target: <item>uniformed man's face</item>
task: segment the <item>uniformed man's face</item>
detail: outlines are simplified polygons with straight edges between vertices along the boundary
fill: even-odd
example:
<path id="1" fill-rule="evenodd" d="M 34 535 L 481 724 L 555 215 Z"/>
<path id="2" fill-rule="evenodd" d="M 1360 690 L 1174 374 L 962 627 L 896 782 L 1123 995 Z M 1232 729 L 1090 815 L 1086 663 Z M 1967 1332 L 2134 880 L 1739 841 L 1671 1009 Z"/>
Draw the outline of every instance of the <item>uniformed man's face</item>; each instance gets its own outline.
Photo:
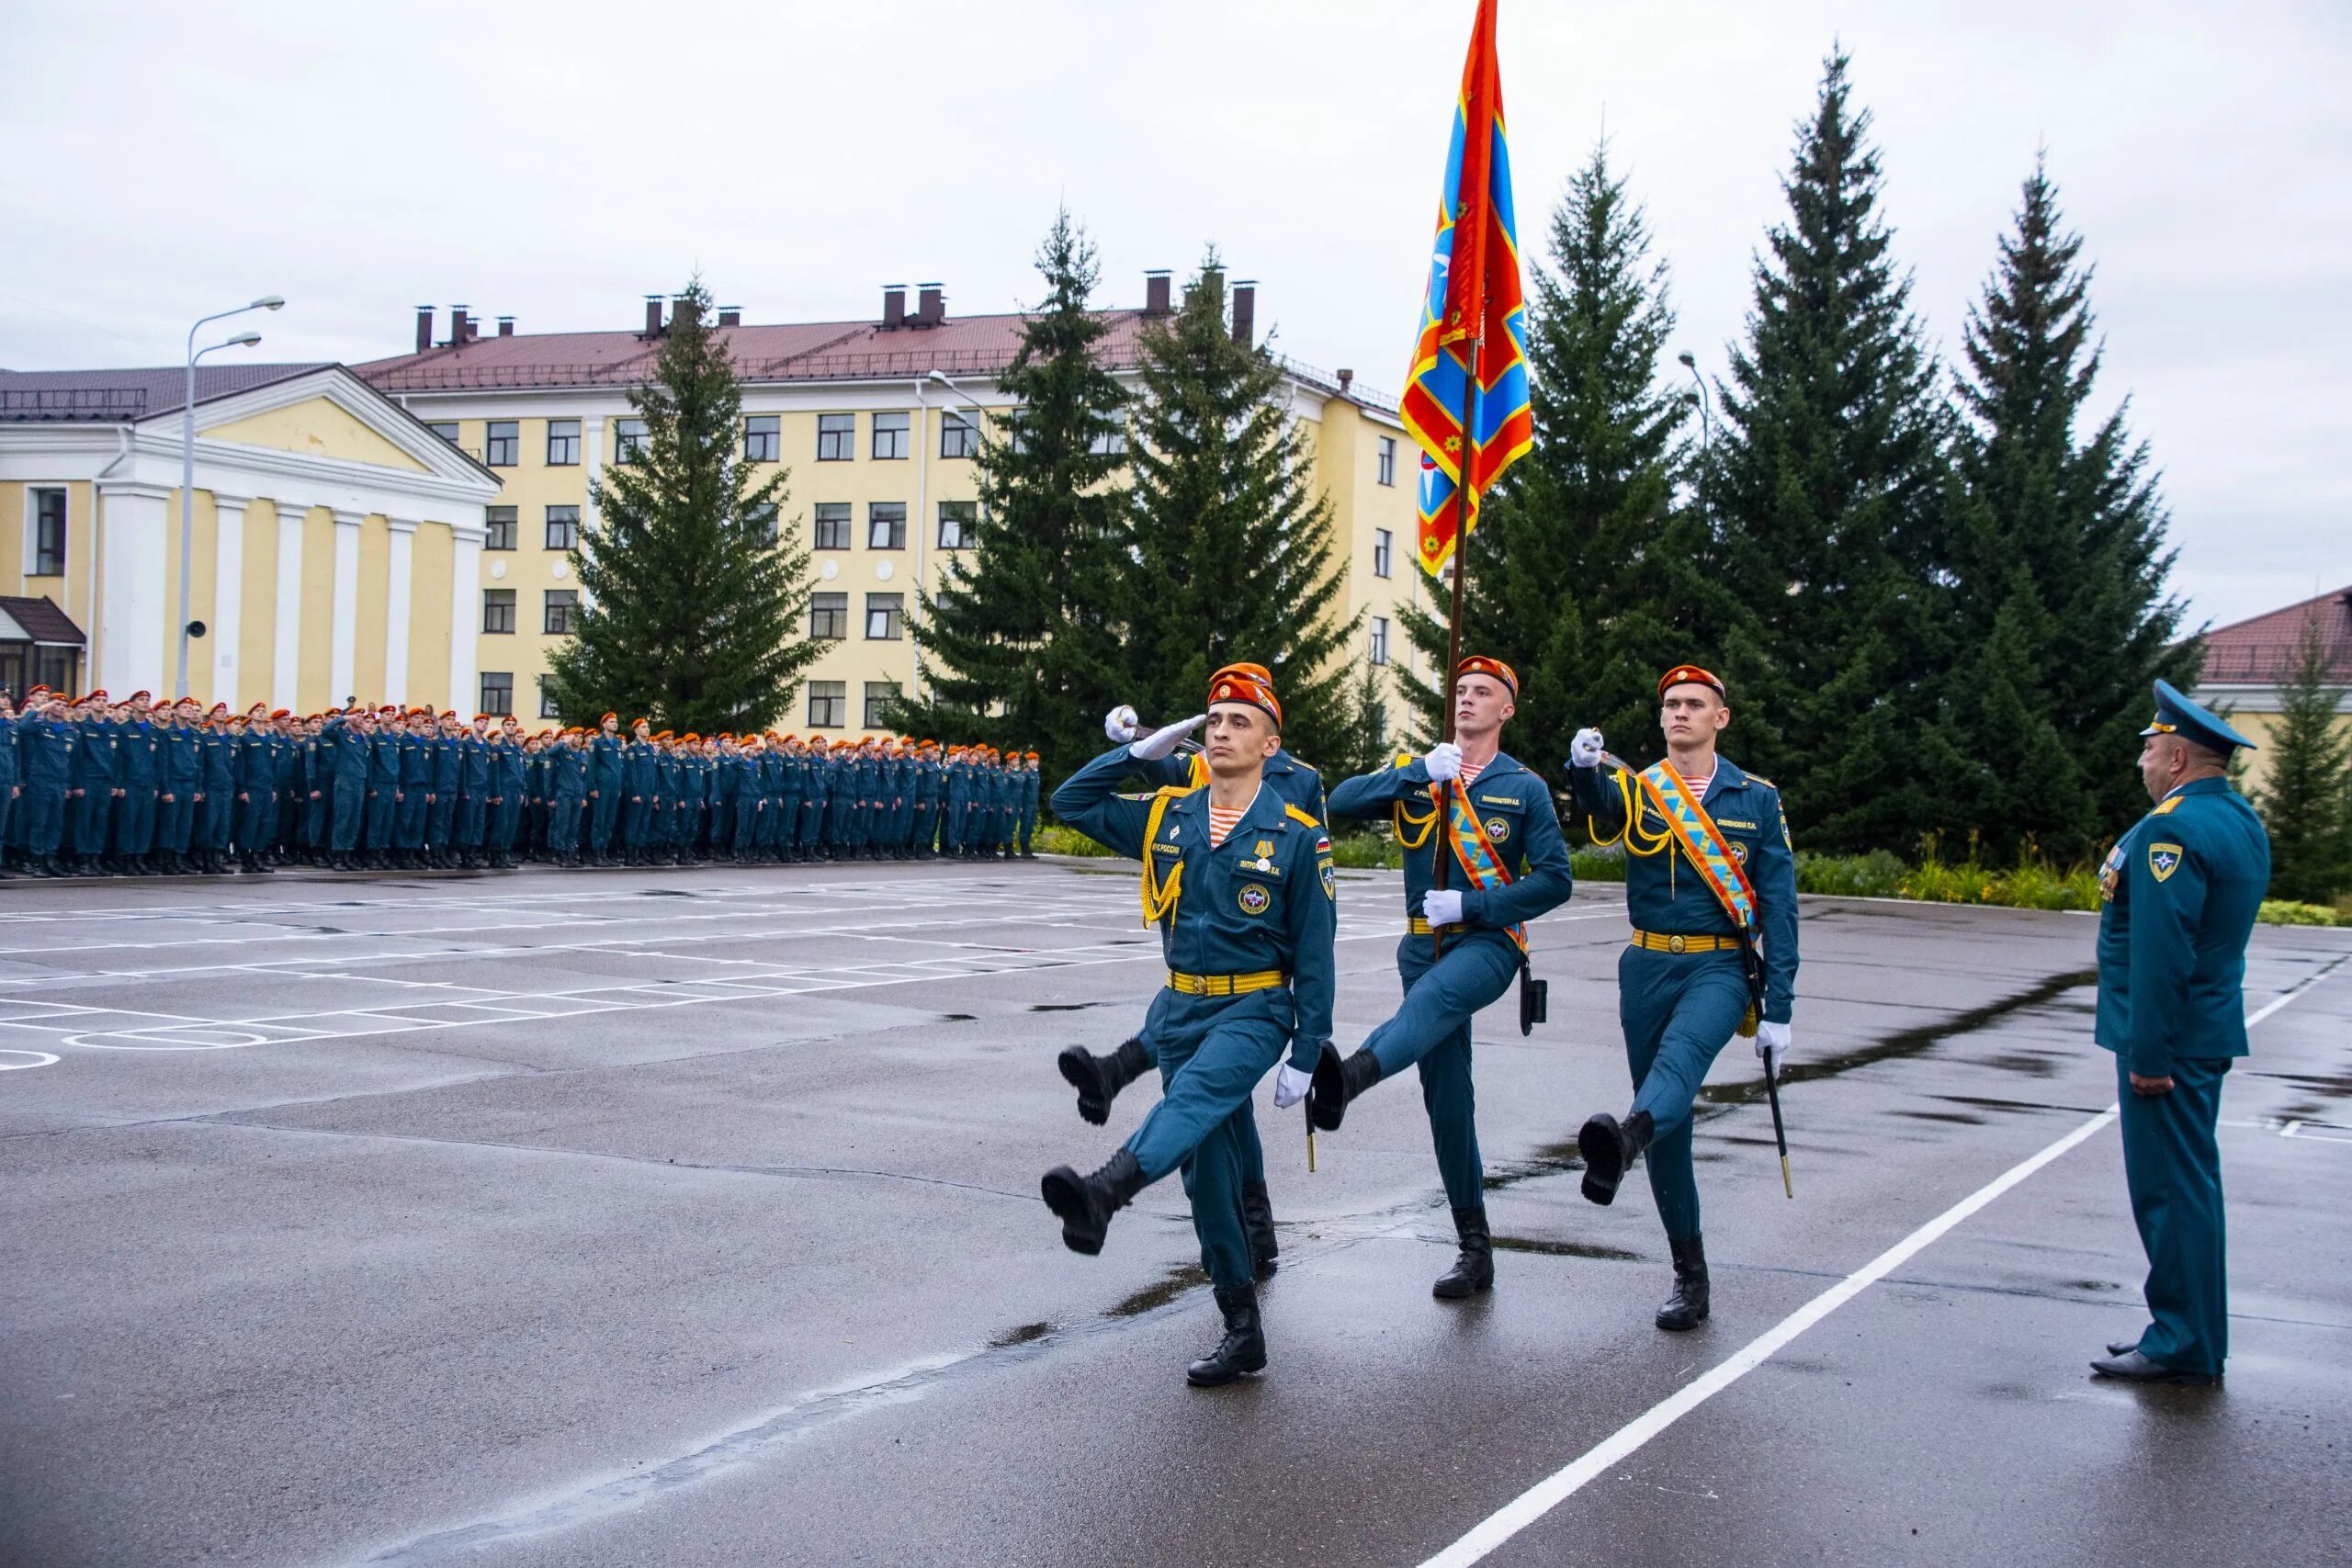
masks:
<path id="1" fill-rule="evenodd" d="M 1271 715 L 1250 704 L 1225 703 L 1211 705 L 1204 730 L 1204 751 L 1211 773 L 1229 776 L 1259 770 L 1280 749 L 1280 739 Z"/>
<path id="2" fill-rule="evenodd" d="M 1669 747 L 1709 743 L 1730 721 L 1730 711 L 1722 695 L 1711 687 L 1695 682 L 1670 686 L 1661 698 L 1661 729 Z"/>
<path id="3" fill-rule="evenodd" d="M 1490 737 L 1498 733 L 1501 726 L 1516 714 L 1508 685 L 1488 674 L 1476 673 L 1458 677 L 1455 692 L 1455 728 L 1458 736 Z"/>

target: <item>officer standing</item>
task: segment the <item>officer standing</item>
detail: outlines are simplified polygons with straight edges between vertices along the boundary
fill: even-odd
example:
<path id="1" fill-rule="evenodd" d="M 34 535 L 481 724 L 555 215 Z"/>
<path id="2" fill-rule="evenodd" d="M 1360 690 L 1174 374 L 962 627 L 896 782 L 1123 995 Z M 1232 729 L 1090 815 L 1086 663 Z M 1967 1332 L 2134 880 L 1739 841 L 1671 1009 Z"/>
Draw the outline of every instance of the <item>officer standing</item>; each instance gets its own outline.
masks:
<path id="1" fill-rule="evenodd" d="M 1587 1199 L 1608 1205 L 1634 1158 L 1647 1151 L 1648 1178 L 1674 1260 L 1675 1292 L 1655 1317 L 1661 1330 L 1690 1330 L 1707 1318 L 1712 1305 L 1692 1156 L 1692 1102 L 1715 1057 L 1736 1032 L 1754 1035 L 1757 1054 L 1773 1068 L 1788 1043 L 1799 952 L 1794 859 L 1776 786 L 1717 755 L 1715 741 L 1732 716 L 1722 680 L 1687 663 L 1668 671 L 1657 685 L 1668 759 L 1636 773 L 1603 769 L 1603 740 L 1598 729 L 1580 729 L 1572 740 L 1569 775 L 1575 803 L 1588 814 L 1597 843 L 1624 842 L 1628 914 L 1636 930 L 1619 958 L 1620 1014 L 1636 1099 L 1623 1122 L 1604 1113 L 1587 1120 L 1578 1134 Z M 1760 974 L 1751 982 L 1749 943 L 1760 939 Z"/>
<path id="2" fill-rule="evenodd" d="M 2138 768 L 2154 807 L 2116 845 L 2102 865 L 2096 1043 L 2115 1054 L 2127 1190 L 2149 1267 L 2143 1293 L 2152 1323 L 2135 1340 L 2115 1343 L 2091 1366 L 2101 1376 L 2134 1382 L 2213 1383 L 2222 1376 L 2228 1348 L 2224 1211 L 2216 1130 L 2222 1083 L 2234 1059 L 2248 1054 L 2243 990 L 2245 949 L 2271 874 L 2269 840 L 2256 812 L 2226 778 L 2233 752 L 2254 745 L 2215 715 L 2160 679 L 2154 686 L 2157 715 L 2145 730 Z"/>
<path id="3" fill-rule="evenodd" d="M 1546 784 L 1498 748 L 1502 726 L 1516 713 L 1517 674 L 1502 661 L 1475 655 L 1460 661 L 1454 681 L 1455 741 L 1440 743 L 1419 760 L 1404 754 L 1390 768 L 1343 782 L 1329 796 L 1334 818 L 1389 815 L 1405 854 L 1406 931 L 1396 955 L 1406 995 L 1401 1008 L 1345 1060 L 1327 1043 L 1315 1073 L 1308 1117 L 1319 1128 L 1337 1131 L 1348 1102 L 1408 1065 L 1417 1065 L 1440 1170 L 1457 1229 L 1458 1259 L 1431 1289 L 1441 1299 L 1463 1299 L 1492 1286 L 1494 1270 L 1475 1118 L 1471 1021 L 1526 970 L 1525 924 L 1566 901 L 1573 892 L 1573 872 Z M 1441 890 L 1432 885 L 1442 855 L 1451 885 Z"/>
<path id="4" fill-rule="evenodd" d="M 24 792 L 22 806 L 27 812 L 26 846 L 28 863 L 37 875 L 54 878 L 68 874 L 59 859 L 67 817 L 68 792 L 75 774 L 75 758 L 81 738 L 78 728 L 66 719 L 62 699 L 38 687 L 28 694 L 27 707 L 15 725 L 20 746 L 19 775 Z"/>
<path id="5" fill-rule="evenodd" d="M 1207 787 L 1134 799 L 1116 793 L 1135 761 L 1125 744 L 1094 760 L 1056 791 L 1056 814 L 1120 853 L 1142 860 L 1145 917 L 1160 927 L 1169 979 L 1150 1007 L 1146 1029 L 1157 1044 L 1164 1094 L 1124 1147 L 1091 1176 L 1059 1166 L 1045 1174 L 1041 1188 L 1072 1251 L 1099 1253 L 1112 1215 L 1148 1185 L 1182 1168 L 1198 1238 L 1226 1328 L 1217 1348 L 1188 1368 L 1188 1382 L 1208 1387 L 1264 1368 L 1266 1353 L 1241 1203 L 1241 1126 L 1253 1088 L 1287 1052 L 1277 1103 L 1296 1104 L 1332 1024 L 1336 883 L 1329 840 L 1317 821 L 1264 786 L 1263 767 L 1280 748 L 1281 707 L 1271 684 L 1229 674 L 1210 687 L 1206 721 Z"/>

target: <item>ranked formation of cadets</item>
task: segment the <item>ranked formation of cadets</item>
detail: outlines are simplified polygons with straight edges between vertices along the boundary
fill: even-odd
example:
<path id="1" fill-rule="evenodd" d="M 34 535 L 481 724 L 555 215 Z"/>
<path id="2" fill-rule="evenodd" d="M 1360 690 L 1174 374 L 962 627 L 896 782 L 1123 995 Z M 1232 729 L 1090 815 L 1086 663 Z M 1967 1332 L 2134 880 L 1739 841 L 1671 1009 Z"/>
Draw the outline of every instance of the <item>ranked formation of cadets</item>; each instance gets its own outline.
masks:
<path id="1" fill-rule="evenodd" d="M 75 699 L 35 686 L 19 711 L 0 693 L 0 866 L 43 877 L 261 873 L 293 863 L 343 870 L 508 869 L 526 860 L 564 866 L 1032 857 L 1039 799 L 1038 756 L 901 738 L 851 740 L 774 734 L 677 735 L 606 713 L 596 728 L 525 733 L 516 718 L 382 705 L 300 717 L 257 704 L 243 714 L 186 699 L 153 704 L 144 691 L 115 703 L 101 690 Z"/>

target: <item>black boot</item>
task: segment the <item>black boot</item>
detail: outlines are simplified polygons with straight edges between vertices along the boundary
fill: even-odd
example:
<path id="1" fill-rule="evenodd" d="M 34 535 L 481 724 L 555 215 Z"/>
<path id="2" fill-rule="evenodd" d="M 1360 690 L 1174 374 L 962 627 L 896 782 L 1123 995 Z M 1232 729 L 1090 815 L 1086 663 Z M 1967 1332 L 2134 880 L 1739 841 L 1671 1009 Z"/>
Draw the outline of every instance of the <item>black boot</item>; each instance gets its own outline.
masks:
<path id="1" fill-rule="evenodd" d="M 1432 1284 L 1432 1294 L 1439 1299 L 1460 1300 L 1492 1288 L 1494 1278 L 1491 1238 L 1484 1205 L 1453 1210 L 1460 1249 L 1453 1268 Z"/>
<path id="2" fill-rule="evenodd" d="M 1268 1188 L 1263 1181 L 1245 1181 L 1240 1188 L 1241 1209 L 1245 1234 L 1251 1255 L 1255 1278 L 1261 1282 L 1273 1275 L 1278 1267 L 1279 1250 Z"/>
<path id="3" fill-rule="evenodd" d="M 1071 1250 L 1089 1256 L 1100 1254 L 1112 1214 L 1127 1204 L 1145 1184 L 1140 1168 L 1132 1152 L 1124 1147 L 1093 1174 L 1081 1178 L 1068 1165 L 1049 1169 L 1041 1181 L 1042 1195 L 1049 1207 L 1063 1222 L 1063 1240 Z"/>
<path id="4" fill-rule="evenodd" d="M 1186 1381 L 1195 1388 L 1223 1385 L 1246 1373 L 1262 1371 L 1268 1359 L 1254 1287 L 1243 1287 L 1234 1290 L 1218 1289 L 1214 1292 L 1224 1319 L 1224 1334 L 1216 1348 L 1209 1355 L 1190 1364 Z"/>
<path id="5" fill-rule="evenodd" d="M 1586 1167 L 1582 1183 L 1583 1195 L 1598 1205 L 1611 1204 L 1626 1171 L 1651 1141 L 1652 1122 L 1647 1111 L 1635 1111 L 1622 1123 L 1607 1113 L 1593 1115 L 1579 1131 L 1577 1144 Z"/>
<path id="6" fill-rule="evenodd" d="M 1106 1123 L 1111 1102 L 1123 1089 L 1140 1076 L 1150 1066 L 1139 1039 L 1130 1038 L 1108 1055 L 1096 1055 L 1075 1044 L 1065 1049 L 1057 1059 L 1062 1077 L 1079 1091 L 1078 1110 L 1083 1119 L 1095 1126 Z"/>
<path id="7" fill-rule="evenodd" d="M 1683 1331 L 1693 1329 L 1708 1318 L 1710 1308 L 1710 1282 L 1701 1236 L 1693 1235 L 1686 1239 L 1669 1238 L 1675 1278 L 1675 1293 L 1656 1314 L 1656 1325 L 1662 1330 Z"/>
<path id="8" fill-rule="evenodd" d="M 1307 1095 L 1308 1116 L 1313 1126 L 1323 1131 L 1336 1131 L 1341 1126 L 1347 1104 L 1380 1080 L 1383 1072 L 1374 1055 L 1363 1048 L 1343 1061 L 1332 1043 L 1323 1043 Z"/>

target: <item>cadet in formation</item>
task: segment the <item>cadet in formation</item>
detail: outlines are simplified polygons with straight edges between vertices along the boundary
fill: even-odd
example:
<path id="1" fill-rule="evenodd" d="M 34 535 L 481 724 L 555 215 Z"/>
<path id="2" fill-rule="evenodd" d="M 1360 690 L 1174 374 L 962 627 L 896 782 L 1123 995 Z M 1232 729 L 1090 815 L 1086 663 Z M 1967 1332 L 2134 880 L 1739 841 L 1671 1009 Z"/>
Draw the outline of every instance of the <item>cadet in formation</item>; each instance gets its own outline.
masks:
<path id="1" fill-rule="evenodd" d="M 1420 758 L 1400 754 L 1390 768 L 1343 782 L 1329 797 L 1334 818 L 1388 817 L 1405 855 L 1406 928 L 1396 956 L 1405 993 L 1402 1007 L 1344 1061 L 1334 1045 L 1325 1045 L 1309 1092 L 1309 1120 L 1319 1129 L 1338 1131 L 1349 1102 L 1408 1066 L 1417 1066 L 1438 1164 L 1458 1235 L 1458 1258 L 1431 1288 L 1440 1299 L 1463 1299 L 1492 1287 L 1494 1271 L 1475 1116 L 1471 1020 L 1518 978 L 1529 983 L 1526 922 L 1561 905 L 1574 891 L 1569 858 L 1546 784 L 1498 748 L 1502 727 L 1515 714 L 1519 678 L 1500 660 L 1471 656 L 1456 668 L 1454 741 L 1440 743 Z M 1441 865 L 1451 886 L 1436 886 Z"/>
<path id="2" fill-rule="evenodd" d="M 1205 788 L 1164 787 L 1145 799 L 1120 795 L 1117 786 L 1137 766 L 1131 746 L 1122 745 L 1088 764 L 1054 792 L 1056 815 L 1117 852 L 1141 861 L 1144 916 L 1159 927 L 1169 973 L 1145 1023 L 1160 1068 L 1164 1094 L 1123 1147 L 1090 1176 L 1064 1165 L 1046 1171 L 1040 1187 L 1072 1251 L 1100 1252 L 1112 1217 L 1145 1187 L 1181 1168 L 1203 1257 L 1225 1325 L 1220 1344 L 1188 1368 L 1188 1382 L 1209 1387 L 1262 1369 L 1268 1360 L 1241 1204 L 1243 1129 L 1253 1088 L 1287 1054 L 1294 1080 L 1304 1080 L 1332 1029 L 1336 886 L 1329 839 L 1317 821 L 1265 786 L 1264 768 L 1280 749 L 1281 707 L 1270 682 L 1229 673 L 1211 685 L 1204 724 Z"/>
<path id="3" fill-rule="evenodd" d="M 1717 755 L 1717 739 L 1732 719 L 1724 682 L 1704 669 L 1685 664 L 1666 671 L 1657 687 L 1667 759 L 1634 773 L 1607 755 L 1598 729 L 1581 728 L 1573 739 L 1568 771 L 1574 802 L 1588 816 L 1595 843 L 1624 845 L 1627 908 L 1634 929 L 1619 960 L 1620 1014 L 1635 1099 L 1624 1118 L 1597 1113 L 1578 1132 L 1586 1198 L 1610 1204 L 1633 1161 L 1646 1153 L 1648 1178 L 1673 1259 L 1674 1291 L 1655 1318 L 1662 1330 L 1691 1330 L 1710 1315 L 1711 1297 L 1692 1156 L 1692 1102 L 1715 1057 L 1736 1033 L 1750 1037 L 1770 1072 L 1788 1045 L 1799 949 L 1794 861 L 1776 786 Z"/>
<path id="4" fill-rule="evenodd" d="M 2230 758 L 2253 744 L 2211 711 L 2159 679 L 2138 767 L 2154 807 L 2119 840 L 2102 865 L 2095 1040 L 2115 1055 L 2127 1190 L 2149 1267 L 2143 1294 L 2151 1321 L 2136 1338 L 2111 1343 L 2091 1367 L 2098 1375 L 2132 1382 L 2211 1383 L 2221 1379 L 2228 1348 L 2224 1213 L 2217 1133 L 2222 1085 L 2234 1060 L 2249 1054 L 2243 990 L 2245 949 L 2271 874 L 2269 840 L 2258 816 L 2227 781 Z"/>

